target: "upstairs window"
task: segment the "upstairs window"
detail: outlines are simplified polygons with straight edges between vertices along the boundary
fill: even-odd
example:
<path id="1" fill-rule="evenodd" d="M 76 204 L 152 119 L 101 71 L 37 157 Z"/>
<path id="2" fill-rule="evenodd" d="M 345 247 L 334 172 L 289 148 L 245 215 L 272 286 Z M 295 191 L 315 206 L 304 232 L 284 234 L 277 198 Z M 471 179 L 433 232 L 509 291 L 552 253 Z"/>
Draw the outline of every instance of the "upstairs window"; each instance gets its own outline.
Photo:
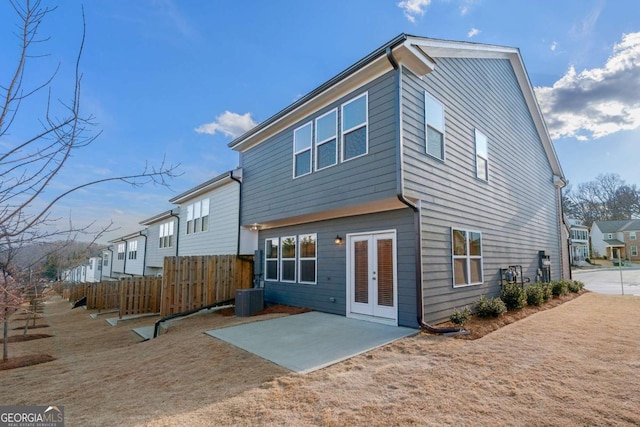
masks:
<path id="1" fill-rule="evenodd" d="M 444 160 L 445 152 L 445 131 L 444 106 L 429 94 L 425 92 L 425 121 L 426 143 L 426 153 L 440 160 Z"/>
<path id="2" fill-rule="evenodd" d="M 631 231 L 629 234 L 630 240 L 636 240 L 636 233 L 635 231 Z"/>
<path id="3" fill-rule="evenodd" d="M 209 199 L 207 198 L 187 206 L 187 234 L 203 232 L 208 230 L 209 204 Z"/>
<path id="4" fill-rule="evenodd" d="M 345 161 L 367 154 L 368 150 L 368 96 L 365 92 L 364 94 L 342 105 L 342 160 Z"/>
<path id="5" fill-rule="evenodd" d="M 302 176 L 311 173 L 312 126 L 312 122 L 310 122 L 294 130 L 294 178 Z"/>
<path id="6" fill-rule="evenodd" d="M 159 248 L 167 248 L 172 247 L 173 243 L 174 227 L 174 221 L 170 221 L 160 225 L 159 232 Z"/>
<path id="7" fill-rule="evenodd" d="M 483 283 L 483 271 L 481 233 L 479 232 L 452 229 L 453 274 L 453 281 L 454 287 L 478 284 Z"/>
<path id="8" fill-rule="evenodd" d="M 274 238 L 270 239 L 265 239 L 265 280 L 278 280 L 278 276 L 279 240 L 278 238 Z"/>
<path id="9" fill-rule="evenodd" d="M 137 259 L 137 241 L 133 241 L 129 242 L 129 250 L 128 257 L 130 260 L 134 260 Z"/>
<path id="10" fill-rule="evenodd" d="M 488 141 L 486 136 L 476 129 L 475 132 L 476 156 L 476 176 L 480 179 L 486 181 L 488 180 Z"/>
<path id="11" fill-rule="evenodd" d="M 316 153 L 315 157 L 316 161 L 316 171 L 337 164 L 337 110 L 335 109 L 316 119 L 316 125 L 315 129 L 316 133 Z"/>
<path id="12" fill-rule="evenodd" d="M 118 243 L 117 255 L 117 259 L 120 260 L 124 260 L 125 258 L 125 245 L 124 243 L 120 243 L 119 245 Z"/>
<path id="13" fill-rule="evenodd" d="M 109 262 L 108 256 L 106 254 L 103 259 L 103 264 L 104 266 L 108 266 Z"/>

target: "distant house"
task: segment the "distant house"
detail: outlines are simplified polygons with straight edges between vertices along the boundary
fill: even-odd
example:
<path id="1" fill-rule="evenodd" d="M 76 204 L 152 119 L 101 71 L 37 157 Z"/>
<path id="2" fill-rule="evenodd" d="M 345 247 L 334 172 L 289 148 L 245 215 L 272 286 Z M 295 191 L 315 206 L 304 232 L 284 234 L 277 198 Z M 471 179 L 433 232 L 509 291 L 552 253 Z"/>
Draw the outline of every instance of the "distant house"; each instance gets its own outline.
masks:
<path id="1" fill-rule="evenodd" d="M 90 257 L 87 261 L 85 267 L 85 278 L 84 282 L 90 283 L 93 282 L 100 282 L 102 279 L 102 257 Z"/>
<path id="2" fill-rule="evenodd" d="M 177 256 L 179 245 L 178 233 L 180 221 L 179 218 L 179 209 L 175 208 L 141 221 L 141 225 L 146 226 L 147 246 L 145 254 L 145 275 L 161 276 L 163 272 L 164 260 L 165 256 Z"/>
<path id="3" fill-rule="evenodd" d="M 571 265 L 579 265 L 583 263 L 590 257 L 589 244 L 589 228 L 583 225 L 579 220 L 573 219 L 568 220 L 570 226 L 571 258 Z"/>
<path id="4" fill-rule="evenodd" d="M 171 199 L 170 202 L 179 206 L 179 219 L 175 226 L 175 236 L 178 249 L 177 256 L 202 255 L 227 255 L 240 253 L 253 255 L 253 248 L 257 239 L 257 233 L 248 227 L 240 228 L 239 217 L 240 191 L 240 184 L 242 180 L 242 169 L 229 171 L 186 191 Z"/>
<path id="5" fill-rule="evenodd" d="M 559 279 L 568 269 L 568 246 L 561 236 L 568 233 L 562 219 L 560 190 L 566 183 L 517 48 L 430 39 L 402 34 L 229 144 L 239 154 L 243 171 L 240 220 L 243 229 L 258 228 L 259 264 L 267 302 L 295 305 L 387 324 L 409 326 L 446 319 L 454 309 L 471 303 L 484 294 L 496 296 L 500 289 L 500 268 L 521 264 L 523 275 L 534 281 L 542 258 L 550 262 L 550 278 Z"/>
<path id="6" fill-rule="evenodd" d="M 591 228 L 591 243 L 592 253 L 594 257 L 605 257 L 609 259 L 618 257 L 632 261 L 640 261 L 639 251 L 640 241 L 640 220 L 636 219 L 628 220 L 604 221 L 595 221 Z"/>
<path id="7" fill-rule="evenodd" d="M 144 229 L 133 233 L 129 234 L 113 240 L 109 241 L 110 245 L 109 248 L 113 254 L 111 269 L 111 277 L 116 279 L 131 276 L 140 276 L 144 275 L 145 267 L 145 256 L 147 240 L 147 236 Z"/>

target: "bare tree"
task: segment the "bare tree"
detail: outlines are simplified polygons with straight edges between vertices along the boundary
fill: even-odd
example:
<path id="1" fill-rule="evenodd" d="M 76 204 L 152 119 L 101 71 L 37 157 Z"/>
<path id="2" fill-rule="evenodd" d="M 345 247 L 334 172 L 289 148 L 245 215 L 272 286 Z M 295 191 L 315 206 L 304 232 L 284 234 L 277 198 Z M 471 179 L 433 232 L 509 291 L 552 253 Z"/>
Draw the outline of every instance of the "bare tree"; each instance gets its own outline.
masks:
<path id="1" fill-rule="evenodd" d="M 585 225 L 590 226 L 594 221 L 603 220 L 620 220 L 629 219 L 640 216 L 640 190 L 635 184 L 629 185 L 616 174 L 598 175 L 594 181 L 579 184 L 576 188 L 568 188 L 563 195 L 563 210 L 571 217 L 581 220 Z"/>

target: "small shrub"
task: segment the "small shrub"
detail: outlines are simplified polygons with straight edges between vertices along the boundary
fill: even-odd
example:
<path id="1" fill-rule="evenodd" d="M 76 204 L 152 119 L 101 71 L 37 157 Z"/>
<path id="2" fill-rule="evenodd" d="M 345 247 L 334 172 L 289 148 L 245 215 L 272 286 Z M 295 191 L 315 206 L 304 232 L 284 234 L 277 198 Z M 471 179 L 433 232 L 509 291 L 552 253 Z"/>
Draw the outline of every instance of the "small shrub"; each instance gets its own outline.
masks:
<path id="1" fill-rule="evenodd" d="M 540 283 L 536 283 L 538 284 L 533 284 L 529 285 L 526 289 L 526 294 L 527 304 L 531 306 L 540 306 L 545 302 L 546 284 Z"/>
<path id="2" fill-rule="evenodd" d="M 500 298 L 504 303 L 508 311 L 509 310 L 517 310 L 522 309 L 525 305 L 527 297 L 524 289 L 520 285 L 512 283 L 504 285 L 501 292 Z"/>
<path id="3" fill-rule="evenodd" d="M 538 283 L 540 284 L 536 284 L 541 287 L 543 295 L 544 302 L 545 302 L 549 301 L 552 297 L 553 296 L 552 289 L 552 285 L 549 283 Z"/>
<path id="4" fill-rule="evenodd" d="M 573 293 L 578 293 L 584 287 L 584 283 L 578 280 L 573 280 L 569 282 L 568 283 L 568 290 Z"/>
<path id="5" fill-rule="evenodd" d="M 490 299 L 483 295 L 479 299 L 475 304 L 475 310 L 479 317 L 498 317 L 506 312 L 507 310 L 505 303 L 499 298 L 494 298 Z"/>
<path id="6" fill-rule="evenodd" d="M 565 295 L 569 293 L 569 289 L 568 282 L 567 282 L 563 280 L 559 280 L 551 283 L 551 287 L 553 296 L 557 297 Z"/>
<path id="7" fill-rule="evenodd" d="M 455 324 L 463 327 L 468 321 L 471 315 L 471 310 L 466 306 L 460 309 L 455 309 L 448 319 Z"/>

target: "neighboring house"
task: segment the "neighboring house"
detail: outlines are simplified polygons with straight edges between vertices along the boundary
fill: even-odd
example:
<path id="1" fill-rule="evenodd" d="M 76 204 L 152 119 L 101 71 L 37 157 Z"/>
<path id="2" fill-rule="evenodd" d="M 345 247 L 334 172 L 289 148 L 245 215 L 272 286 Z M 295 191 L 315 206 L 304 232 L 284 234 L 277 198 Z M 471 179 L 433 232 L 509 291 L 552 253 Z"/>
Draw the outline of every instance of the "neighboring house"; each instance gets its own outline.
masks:
<path id="1" fill-rule="evenodd" d="M 90 283 L 95 282 L 100 282 L 102 279 L 102 257 L 90 257 L 86 264 L 86 269 L 85 278 L 84 282 Z"/>
<path id="2" fill-rule="evenodd" d="M 110 244 L 109 249 L 113 251 L 113 255 L 111 269 L 111 278 L 119 278 L 131 276 L 140 276 L 144 275 L 145 267 L 145 256 L 147 240 L 146 230 L 141 230 L 134 233 L 109 241 Z"/>
<path id="3" fill-rule="evenodd" d="M 141 225 L 146 226 L 147 246 L 145 264 L 145 275 L 162 276 L 164 264 L 164 258 L 167 256 L 178 256 L 178 231 L 180 222 L 179 213 L 179 209 L 175 209 L 166 211 L 140 222 Z"/>
<path id="4" fill-rule="evenodd" d="M 584 264 L 589 257 L 589 228 L 583 225 L 579 220 L 573 219 L 569 219 L 568 222 L 570 226 L 571 258 L 571 265 L 579 265 Z"/>
<path id="5" fill-rule="evenodd" d="M 639 249 L 640 245 L 640 220 L 636 219 L 628 220 L 604 221 L 596 221 L 592 224 L 591 231 L 591 243 L 592 253 L 594 257 L 604 257 L 611 259 L 618 257 L 632 261 L 640 261 Z"/>
<path id="6" fill-rule="evenodd" d="M 176 241 L 179 256 L 198 255 L 219 255 L 248 254 L 253 255 L 258 233 L 247 227 L 240 229 L 239 217 L 240 187 L 242 179 L 242 169 L 237 169 L 220 175 L 193 188 L 171 199 L 170 202 L 179 205 L 179 220 L 175 227 Z"/>
<path id="7" fill-rule="evenodd" d="M 559 192 L 565 181 L 518 49 L 409 36 L 402 34 L 228 145 L 239 153 L 244 176 L 240 205 L 242 227 L 259 229 L 258 248 L 262 253 L 256 272 L 262 272 L 266 300 L 395 325 L 417 326 L 417 321 L 435 322 L 448 318 L 454 308 L 471 304 L 483 294 L 496 296 L 500 289 L 500 268 L 521 264 L 525 276 L 534 281 L 540 262 L 539 250 L 551 259 L 551 278 L 559 279 L 567 269 L 562 254 L 566 250 Z"/>

